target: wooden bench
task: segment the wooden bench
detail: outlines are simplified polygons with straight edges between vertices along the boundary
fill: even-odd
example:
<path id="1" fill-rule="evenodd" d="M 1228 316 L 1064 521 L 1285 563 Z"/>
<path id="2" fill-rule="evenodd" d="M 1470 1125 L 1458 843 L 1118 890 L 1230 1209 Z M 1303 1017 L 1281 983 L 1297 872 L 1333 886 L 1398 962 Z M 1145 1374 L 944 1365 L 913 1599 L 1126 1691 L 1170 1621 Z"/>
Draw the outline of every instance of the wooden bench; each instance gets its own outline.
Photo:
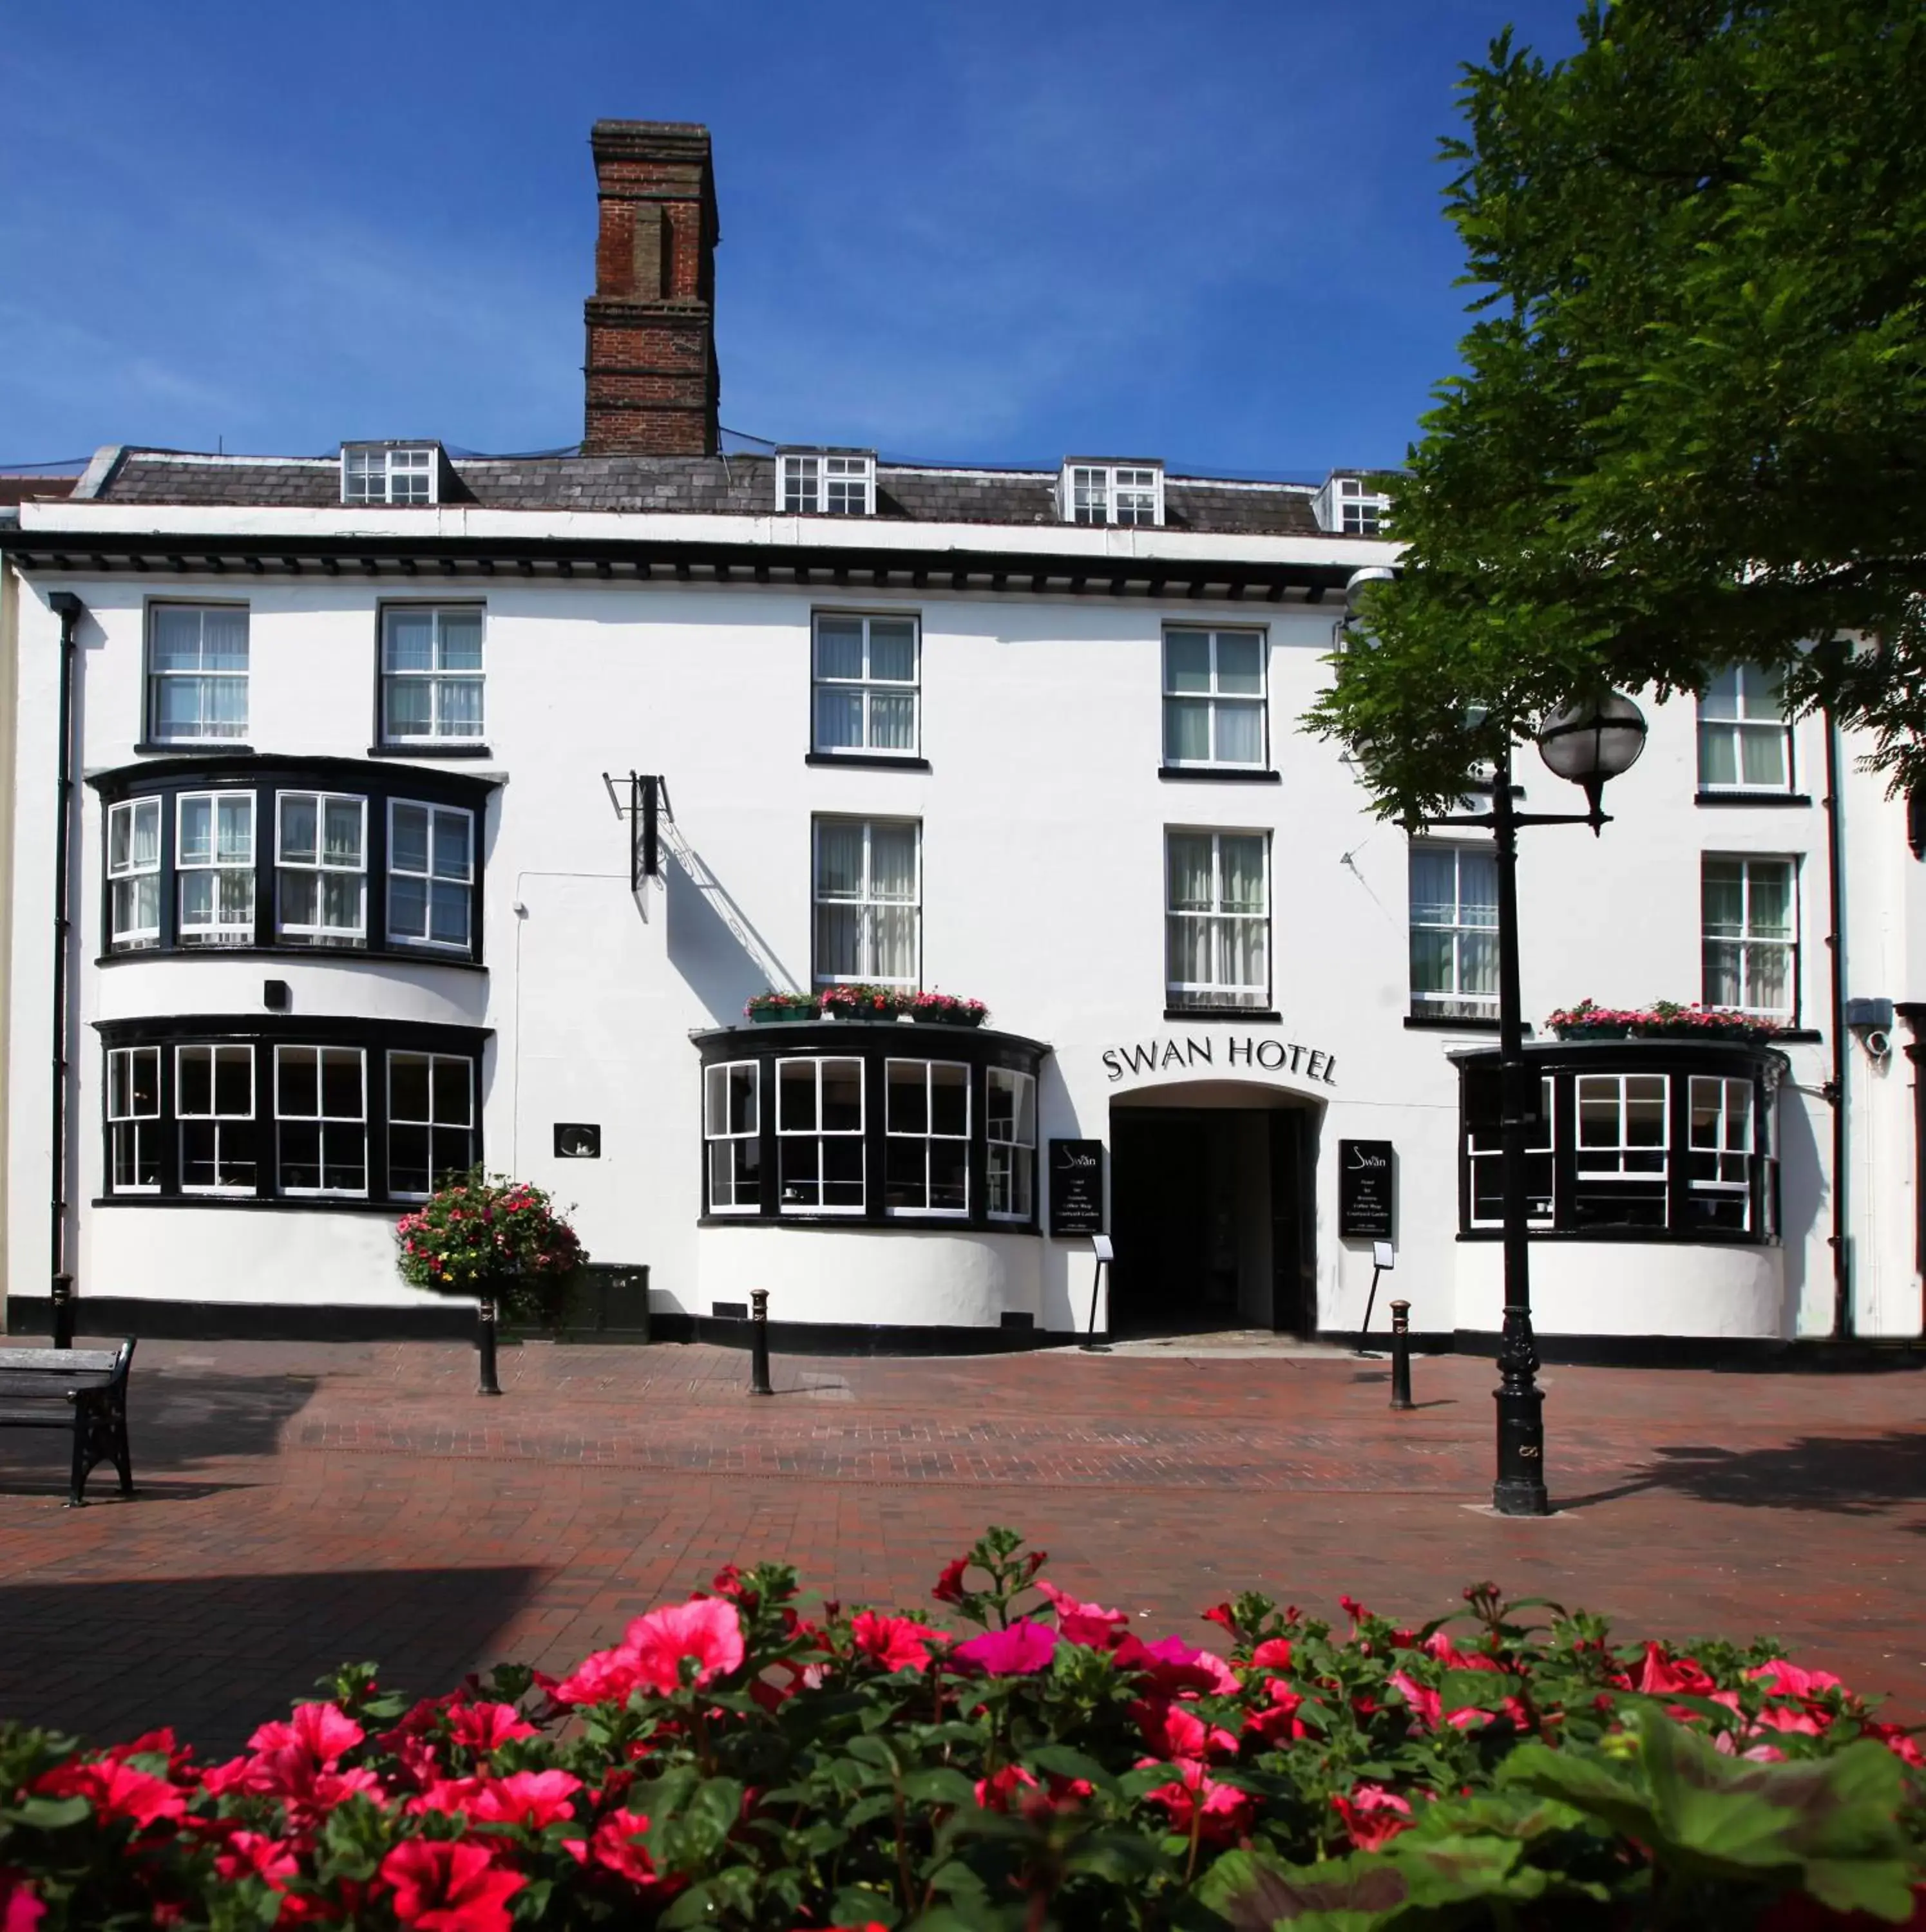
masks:
<path id="1" fill-rule="evenodd" d="M 111 1460 L 118 1470 L 122 1496 L 133 1493 L 126 1420 L 126 1386 L 136 1342 L 123 1340 L 117 1350 L 0 1348 L 0 1427 L 70 1428 L 74 1436 L 69 1504 L 82 1506 L 87 1475 L 101 1460 Z"/>

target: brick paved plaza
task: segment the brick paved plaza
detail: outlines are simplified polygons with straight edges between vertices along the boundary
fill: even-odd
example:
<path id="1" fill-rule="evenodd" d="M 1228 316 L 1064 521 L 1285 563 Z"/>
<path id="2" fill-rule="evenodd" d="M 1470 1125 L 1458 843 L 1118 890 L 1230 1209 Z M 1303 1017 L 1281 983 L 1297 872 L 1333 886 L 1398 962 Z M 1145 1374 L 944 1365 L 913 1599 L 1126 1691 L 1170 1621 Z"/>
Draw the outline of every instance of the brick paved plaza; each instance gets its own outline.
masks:
<path id="1" fill-rule="evenodd" d="M 1336 1617 L 1341 1592 L 1413 1620 L 1450 1609 L 1463 1582 L 1482 1576 L 1612 1616 L 1627 1634 L 1771 1633 L 1914 1720 L 1926 1716 L 1921 1588 L 1926 1579 L 1926 1384 L 1915 1375 L 1749 1375 L 1555 1368 L 1546 1374 L 1555 1519 L 1519 1523 L 1489 1515 L 1492 1365 L 1461 1358 L 1419 1360 L 1415 1414 L 1389 1414 L 1384 1364 L 1337 1356 L 1042 1354 L 960 1360 L 778 1359 L 774 1400 L 747 1399 L 746 1357 L 702 1347 L 526 1346 L 504 1352 L 502 1401 L 474 1398 L 473 1354 L 461 1346 L 147 1343 L 137 1356 L 131 1400 L 137 1496 L 120 1502 L 109 1472 L 96 1472 L 98 1507 L 64 1510 L 65 1438 L 44 1432 L 0 1432 L 0 1712 L 110 1738 L 168 1720 L 206 1748 L 229 1746 L 338 1660 L 374 1656 L 408 1690 L 444 1688 L 475 1665 L 509 1655 L 555 1668 L 613 1639 L 627 1617 L 733 1560 L 786 1558 L 825 1594 L 921 1604 L 940 1564 L 990 1521 L 1016 1525 L 1050 1550 L 1059 1581 L 1198 1636 L 1196 1610 L 1233 1588 L 1251 1585 Z"/>

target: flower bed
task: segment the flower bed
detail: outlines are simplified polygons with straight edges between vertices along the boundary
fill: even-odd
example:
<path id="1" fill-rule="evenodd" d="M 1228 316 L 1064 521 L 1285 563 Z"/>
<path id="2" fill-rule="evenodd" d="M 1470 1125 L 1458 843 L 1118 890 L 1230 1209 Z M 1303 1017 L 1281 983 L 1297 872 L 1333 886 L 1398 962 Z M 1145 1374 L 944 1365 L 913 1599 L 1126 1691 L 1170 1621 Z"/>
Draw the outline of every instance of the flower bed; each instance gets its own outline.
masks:
<path id="1" fill-rule="evenodd" d="M 724 1570 L 709 1594 L 648 1613 L 560 1681 L 512 1665 L 412 1706 L 356 1666 L 225 1763 L 203 1766 L 164 1730 L 98 1752 L 20 1728 L 0 1728 L 0 1929 L 24 1932 L 104 1925 L 415 1927 L 424 1932 L 505 1932 L 511 1924 L 802 1928 L 1301 1928 L 1767 1926 L 1922 1922 L 1920 1750 L 1833 1678 L 1780 1659 L 1768 1646 L 1615 1644 L 1602 1622 L 1471 1589 L 1456 1619 L 1403 1630 L 1346 1599 L 1343 1631 L 1248 1594 L 1208 1610 L 1212 1643 L 1140 1636 L 1127 1612 L 1080 1600 L 1047 1581 L 1014 1533 L 995 1531 L 945 1570 L 933 1594 L 969 1628 L 831 1604 L 806 1616 L 786 1569 Z"/>
<path id="2" fill-rule="evenodd" d="M 1561 1040 L 1685 1038 L 1765 1043 L 1790 1030 L 1785 1023 L 1765 1016 L 1660 1000 L 1645 1009 L 1619 1010 L 1602 1007 L 1588 998 L 1572 1008 L 1555 1010 L 1548 1016 L 1547 1024 Z"/>

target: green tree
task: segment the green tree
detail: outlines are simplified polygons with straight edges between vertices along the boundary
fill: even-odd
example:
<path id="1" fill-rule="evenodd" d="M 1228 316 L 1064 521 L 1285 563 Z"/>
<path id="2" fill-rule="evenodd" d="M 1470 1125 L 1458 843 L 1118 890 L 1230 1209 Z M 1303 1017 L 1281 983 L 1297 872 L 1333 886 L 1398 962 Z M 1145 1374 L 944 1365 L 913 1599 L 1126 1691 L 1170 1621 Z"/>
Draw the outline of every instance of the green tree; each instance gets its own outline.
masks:
<path id="1" fill-rule="evenodd" d="M 1909 0 L 1593 0 L 1572 57 L 1551 64 L 1500 38 L 1460 85 L 1467 137 L 1442 144 L 1457 172 L 1447 207 L 1465 242 L 1476 320 L 1393 495 L 1392 532 L 1408 545 L 1402 577 L 1360 597 L 1373 648 L 1348 650 L 1308 723 L 1357 754 L 1381 813 L 1401 817 L 1440 808 L 1462 793 L 1468 772 L 1561 703 L 1608 685 L 1636 692 L 1699 690 L 1720 666 L 1747 660 L 1779 667 L 1795 711 L 1822 706 L 1871 735 L 1868 760 L 1900 789 L 1926 774 L 1926 4 Z"/>

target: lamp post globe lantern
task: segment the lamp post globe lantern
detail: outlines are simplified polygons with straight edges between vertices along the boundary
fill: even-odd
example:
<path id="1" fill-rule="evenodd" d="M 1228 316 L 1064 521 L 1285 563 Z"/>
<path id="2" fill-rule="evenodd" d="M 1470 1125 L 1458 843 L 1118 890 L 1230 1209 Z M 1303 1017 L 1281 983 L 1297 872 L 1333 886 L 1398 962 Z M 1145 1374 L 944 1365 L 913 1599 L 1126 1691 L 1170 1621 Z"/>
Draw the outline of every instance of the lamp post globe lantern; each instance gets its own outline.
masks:
<path id="1" fill-rule="evenodd" d="M 1622 694 L 1609 690 L 1565 706 L 1546 719 L 1537 736 L 1543 763 L 1556 775 L 1580 786 L 1585 792 L 1595 835 L 1604 823 L 1600 802 L 1605 782 L 1628 771 L 1642 754 L 1648 732 L 1646 722 L 1637 704 Z"/>

